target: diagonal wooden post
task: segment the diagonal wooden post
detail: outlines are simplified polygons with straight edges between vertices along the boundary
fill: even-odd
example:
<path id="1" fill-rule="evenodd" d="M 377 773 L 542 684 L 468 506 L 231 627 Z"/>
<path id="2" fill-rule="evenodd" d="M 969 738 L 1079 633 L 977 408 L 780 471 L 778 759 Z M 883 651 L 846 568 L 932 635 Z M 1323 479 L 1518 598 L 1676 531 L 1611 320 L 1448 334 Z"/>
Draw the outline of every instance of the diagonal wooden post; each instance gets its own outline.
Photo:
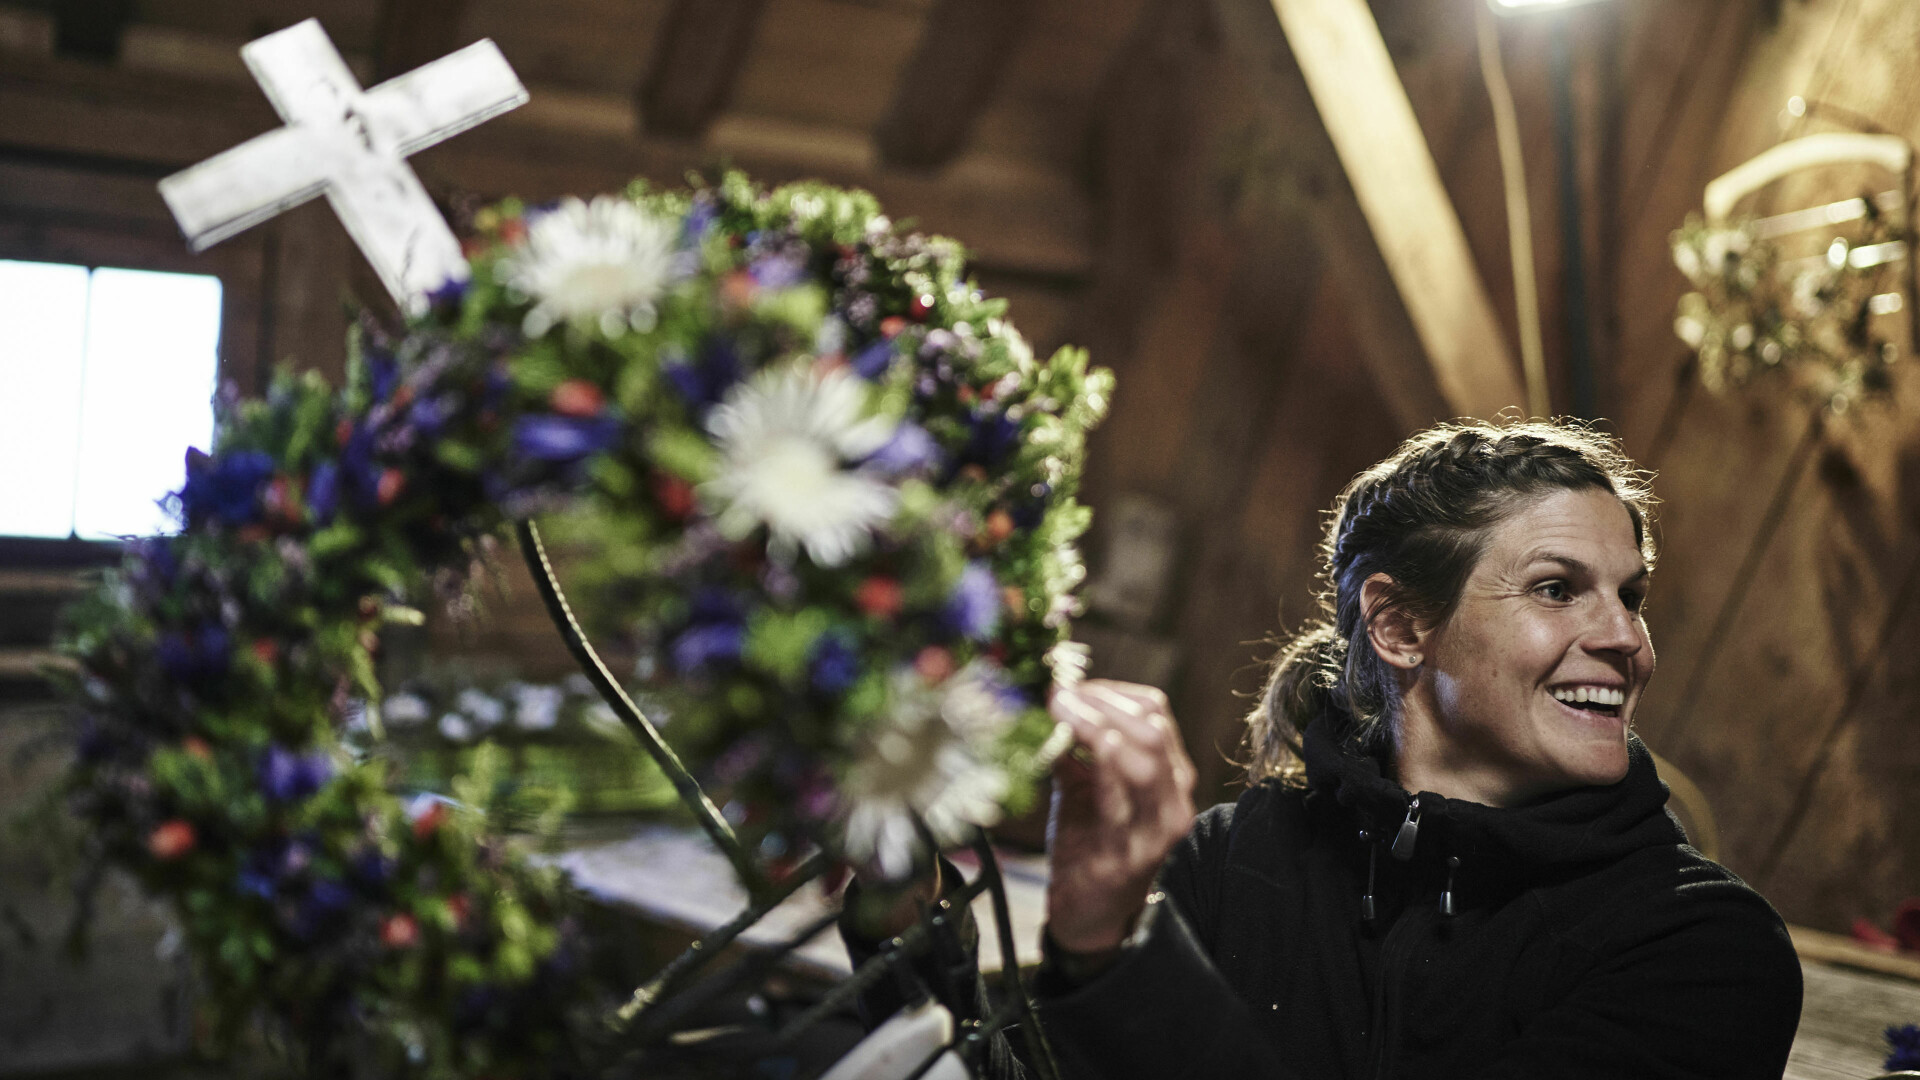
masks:
<path id="1" fill-rule="evenodd" d="M 1255 0 L 1213 0 L 1228 50 L 1251 83 L 1267 120 L 1288 133 L 1290 152 L 1304 171 L 1323 253 L 1356 311 L 1355 329 L 1381 392 L 1407 427 L 1453 416 L 1486 417 L 1526 402 L 1516 365 L 1456 213 L 1385 44 L 1365 0 L 1269 0 L 1271 15 Z M 1300 123 L 1299 114 L 1310 108 L 1320 123 Z"/>

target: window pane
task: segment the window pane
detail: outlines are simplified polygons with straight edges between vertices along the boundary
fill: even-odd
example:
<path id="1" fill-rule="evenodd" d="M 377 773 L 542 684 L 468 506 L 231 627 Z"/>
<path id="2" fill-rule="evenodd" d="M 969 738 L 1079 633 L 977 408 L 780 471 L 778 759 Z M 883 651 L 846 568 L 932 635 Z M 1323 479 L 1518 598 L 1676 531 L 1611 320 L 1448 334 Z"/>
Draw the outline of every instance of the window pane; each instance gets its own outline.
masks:
<path id="1" fill-rule="evenodd" d="M 214 277 L 102 268 L 94 272 L 87 324 L 74 529 L 84 539 L 172 531 L 172 520 L 157 506 L 157 500 L 183 483 L 185 450 L 190 446 L 211 449 L 221 302 L 221 283 Z"/>
<path id="2" fill-rule="evenodd" d="M 66 538 L 72 526 L 89 272 L 84 267 L 0 260 L 0 535 Z"/>

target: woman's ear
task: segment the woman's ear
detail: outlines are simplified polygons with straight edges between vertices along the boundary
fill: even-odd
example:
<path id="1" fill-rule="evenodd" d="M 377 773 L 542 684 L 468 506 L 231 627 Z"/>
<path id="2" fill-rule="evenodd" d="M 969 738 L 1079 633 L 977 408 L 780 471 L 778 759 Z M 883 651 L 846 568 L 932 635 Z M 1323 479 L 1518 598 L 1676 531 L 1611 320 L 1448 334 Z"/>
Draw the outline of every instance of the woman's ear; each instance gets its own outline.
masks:
<path id="1" fill-rule="evenodd" d="M 1422 648 L 1425 636 L 1409 613 L 1395 601 L 1393 580 L 1385 573 L 1375 573 L 1364 582 L 1361 589 L 1361 610 L 1365 619 L 1370 643 L 1377 656 L 1391 667 L 1408 672 L 1416 670 L 1423 661 Z"/>

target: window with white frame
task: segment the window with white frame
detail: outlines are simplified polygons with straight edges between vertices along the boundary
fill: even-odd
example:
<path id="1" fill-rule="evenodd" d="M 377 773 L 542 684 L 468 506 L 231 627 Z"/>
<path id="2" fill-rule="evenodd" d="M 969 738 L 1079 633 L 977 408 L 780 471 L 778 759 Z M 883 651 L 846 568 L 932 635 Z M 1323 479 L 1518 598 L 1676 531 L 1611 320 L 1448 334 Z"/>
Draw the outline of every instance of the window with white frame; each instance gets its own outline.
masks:
<path id="1" fill-rule="evenodd" d="M 106 539 L 174 531 L 175 525 L 158 500 L 182 484 L 187 447 L 210 448 L 222 300 L 221 283 L 211 276 L 49 263 L 0 260 L 0 536 Z"/>

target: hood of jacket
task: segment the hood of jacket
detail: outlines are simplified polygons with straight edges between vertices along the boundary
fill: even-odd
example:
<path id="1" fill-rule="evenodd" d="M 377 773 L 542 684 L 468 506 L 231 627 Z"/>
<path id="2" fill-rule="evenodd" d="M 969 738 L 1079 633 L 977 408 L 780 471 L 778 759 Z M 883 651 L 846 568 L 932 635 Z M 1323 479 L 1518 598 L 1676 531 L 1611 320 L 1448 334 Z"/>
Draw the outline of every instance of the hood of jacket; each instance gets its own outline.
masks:
<path id="1" fill-rule="evenodd" d="M 1451 857 L 1502 877 L 1532 879 L 1617 860 L 1643 848 L 1686 843 L 1683 831 L 1666 808 L 1668 789 L 1658 776 L 1651 754 L 1636 736 L 1628 735 L 1628 774 L 1616 784 L 1576 788 L 1546 796 L 1522 806 L 1499 808 L 1425 791 L 1410 793 L 1385 773 L 1379 760 L 1342 747 L 1316 722 L 1304 732 L 1303 751 L 1310 791 L 1317 797 L 1328 796 L 1353 813 L 1376 840 L 1391 845 L 1407 821 L 1413 800 L 1418 799 L 1418 822 L 1410 856 L 1419 863 Z"/>

